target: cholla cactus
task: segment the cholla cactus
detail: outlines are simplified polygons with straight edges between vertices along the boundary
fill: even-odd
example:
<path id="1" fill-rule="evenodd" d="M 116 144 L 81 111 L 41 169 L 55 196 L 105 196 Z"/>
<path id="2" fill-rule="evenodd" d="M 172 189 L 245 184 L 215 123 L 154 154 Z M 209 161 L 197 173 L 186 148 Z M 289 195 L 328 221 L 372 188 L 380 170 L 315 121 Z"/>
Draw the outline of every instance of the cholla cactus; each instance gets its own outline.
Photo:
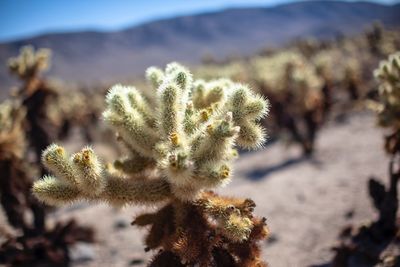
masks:
<path id="1" fill-rule="evenodd" d="M 349 99 L 352 101 L 355 101 L 360 98 L 362 91 L 362 80 L 361 78 L 362 66 L 359 61 L 354 58 L 347 60 L 345 66 L 344 65 L 343 79 L 344 85 L 343 85 L 347 91 L 349 95 Z"/>
<path id="2" fill-rule="evenodd" d="M 319 90 L 322 85 L 322 80 L 317 74 L 316 69 L 303 55 L 295 50 L 289 50 L 277 53 L 273 55 L 265 57 L 256 57 L 251 61 L 255 73 L 256 79 L 263 81 L 272 91 L 280 91 L 291 90 L 296 94 L 303 94 L 310 90 Z"/>
<path id="3" fill-rule="evenodd" d="M 379 125 L 386 127 L 391 127 L 392 133 L 385 137 L 385 146 L 386 150 L 391 156 L 391 161 L 389 165 L 390 180 L 388 190 L 386 190 L 384 185 L 372 178 L 369 183 L 370 194 L 374 201 L 375 208 L 379 211 L 379 220 L 375 223 L 384 234 L 393 234 L 400 228 L 397 220 L 398 200 L 397 188 L 400 177 L 400 163 L 399 159 L 400 153 L 400 53 L 398 52 L 389 56 L 388 60 L 381 62 L 378 69 L 374 73 L 376 79 L 380 82 L 379 91 L 379 100 L 371 106 L 377 111 Z M 398 161 L 396 166 L 394 161 Z"/>
<path id="4" fill-rule="evenodd" d="M 85 139 L 87 143 L 93 143 L 94 138 L 103 135 L 105 131 L 97 126 L 98 120 L 104 107 L 104 95 L 100 92 L 95 93 L 90 91 L 86 88 L 82 88 L 78 89 L 74 88 L 67 88 L 71 90 L 63 90 L 55 101 L 50 102 L 47 111 L 50 120 L 59 127 L 58 138 L 59 140 L 63 140 L 69 136 L 73 128 L 78 128 Z"/>
<path id="5" fill-rule="evenodd" d="M 295 113 L 299 114 L 305 111 L 311 111 L 319 108 L 322 100 L 322 93 L 321 89 L 323 85 L 323 80 L 317 74 L 317 70 L 314 65 L 298 52 L 289 50 L 267 57 L 260 57 L 253 59 L 252 63 L 255 74 L 255 78 L 262 87 L 267 91 L 263 93 L 272 94 L 290 95 L 286 101 L 291 102 L 286 108 L 291 110 Z"/>
<path id="6" fill-rule="evenodd" d="M 386 137 L 386 151 L 393 155 L 399 153 L 400 149 L 400 51 L 389 56 L 388 60 L 380 62 L 379 68 L 374 71 L 374 75 L 380 84 L 378 90 L 378 97 L 377 101 L 369 101 L 368 106 L 372 109 L 377 112 L 379 125 L 383 127 L 388 127 L 392 128 L 392 134 Z"/>
<path id="7" fill-rule="evenodd" d="M 50 51 L 46 49 L 39 49 L 36 53 L 31 46 L 26 46 L 21 48 L 20 54 L 17 57 L 9 59 L 8 66 L 11 72 L 17 76 L 23 83 L 20 87 L 17 95 L 21 104 L 26 110 L 26 117 L 27 131 L 26 135 L 29 140 L 29 146 L 35 149 L 36 161 L 40 165 L 40 160 L 41 152 L 50 144 L 57 132 L 56 126 L 50 121 L 47 113 L 47 109 L 50 102 L 56 98 L 57 94 L 55 87 L 39 75 L 41 71 L 45 70 L 49 67 Z M 42 169 L 42 174 L 46 173 Z"/>
<path id="8" fill-rule="evenodd" d="M 253 93 L 247 86 L 222 79 L 209 82 L 201 80 L 194 81 L 190 72 L 178 63 L 169 63 L 164 71 L 153 67 L 148 69 L 146 73 L 148 79 L 156 90 L 157 106 L 153 109 L 135 87 L 116 85 L 111 88 L 106 98 L 107 108 L 103 114 L 103 119 L 117 131 L 119 140 L 128 148 L 129 153 L 126 157 L 116 160 L 112 166 L 105 166 L 89 147 L 69 157 L 62 147 L 54 144 L 43 151 L 42 161 L 57 177 L 47 176 L 33 185 L 33 192 L 40 200 L 53 205 L 67 204 L 81 199 L 105 201 L 113 205 L 120 206 L 127 204 L 151 204 L 168 201 L 167 205 L 156 213 L 139 216 L 135 221 L 138 226 L 153 225 L 146 240 L 149 250 L 159 247 L 178 256 L 182 262 L 190 263 L 212 261 L 215 249 L 221 249 L 242 259 L 233 262 L 260 262 L 253 243 L 266 235 L 265 221 L 253 218 L 251 214 L 254 205 L 253 201 L 222 198 L 206 191 L 227 183 L 232 175 L 232 161 L 238 154 L 234 147 L 259 148 L 265 140 L 265 131 L 256 123 L 268 112 L 268 102 L 263 98 Z M 222 243 L 235 244 L 236 248 L 241 244 L 248 244 L 248 250 L 241 257 L 234 248 L 221 247 Z M 204 227 L 204 232 L 195 229 Z M 212 242 L 209 235 L 215 236 Z M 165 257 L 164 253 L 158 257 Z"/>
<path id="9" fill-rule="evenodd" d="M 316 133 L 322 121 L 323 109 L 324 103 L 322 89 L 322 80 L 317 74 L 316 68 L 302 55 L 298 52 L 289 50 L 288 51 L 277 53 L 271 56 L 265 57 L 260 57 L 253 59 L 252 64 L 254 70 L 256 82 L 262 92 L 268 96 L 272 104 L 271 114 L 279 130 L 283 129 L 288 131 L 294 141 L 302 146 L 305 155 L 312 155 L 314 148 L 314 142 L 316 138 Z"/>
<path id="10" fill-rule="evenodd" d="M 369 180 L 368 187 L 372 202 L 378 213 L 378 219 L 367 225 L 364 225 L 355 231 L 349 231 L 349 227 L 341 237 L 342 240 L 341 245 L 335 248 L 336 254 L 333 260 L 333 266 L 346 266 L 352 262 L 363 262 L 371 266 L 375 266 L 381 263 L 384 266 L 399 266 L 400 262 L 400 252 L 389 248 L 398 246 L 397 239 L 400 228 L 398 214 L 398 183 L 400 179 L 400 163 L 399 159 L 400 153 L 400 52 L 389 56 L 388 60 L 382 61 L 379 67 L 374 73 L 376 79 L 380 82 L 379 93 L 379 98 L 377 102 L 370 102 L 370 107 L 377 112 L 379 124 L 384 127 L 391 127 L 393 132 L 386 137 L 386 150 L 391 156 L 391 160 L 389 166 L 389 180 L 387 187 L 379 181 L 373 178 Z"/>
<path id="11" fill-rule="evenodd" d="M 382 54 L 381 47 L 382 47 L 383 39 L 383 34 L 384 30 L 382 25 L 378 22 L 374 22 L 371 28 L 366 31 L 365 36 L 371 53 L 378 56 Z"/>
<path id="12" fill-rule="evenodd" d="M 0 104 L 0 160 L 10 159 L 15 158 L 22 158 L 26 147 L 25 136 L 22 122 L 25 115 L 25 110 L 16 103 L 11 101 L 6 101 Z"/>
<path id="13" fill-rule="evenodd" d="M 374 74 L 376 78 L 380 83 L 379 90 L 379 102 L 376 102 L 370 106 L 378 113 L 378 118 L 380 126 L 386 127 L 390 126 L 395 128 L 400 129 L 400 52 L 390 55 L 387 61 L 381 61 L 379 68 L 375 70 Z"/>
<path id="14" fill-rule="evenodd" d="M 385 148 L 392 158 L 389 168 L 390 174 L 389 190 L 385 193 L 385 186 L 374 180 L 370 180 L 370 192 L 376 207 L 379 211 L 380 215 L 378 223 L 385 231 L 393 232 L 399 229 L 397 221 L 398 199 L 397 188 L 400 177 L 400 160 L 397 166 L 394 162 L 399 159 L 400 155 L 400 51 L 389 56 L 388 60 L 381 62 L 379 68 L 373 73 L 380 83 L 379 92 L 379 101 L 372 104 L 372 106 L 377 112 L 379 124 L 384 127 L 390 127 L 393 132 L 385 137 Z"/>
<path id="15" fill-rule="evenodd" d="M 249 75 L 248 70 L 244 62 L 238 61 L 234 61 L 224 64 L 216 64 L 218 63 L 211 64 L 207 64 L 196 69 L 194 73 L 195 73 L 197 77 L 200 77 L 204 79 L 214 79 L 220 77 L 225 77 L 233 80 L 234 81 L 245 81 L 249 79 Z"/>
<path id="16" fill-rule="evenodd" d="M 6 236 L 6 241 L 0 243 L 0 264 L 7 264 L 4 266 L 36 266 L 41 265 L 56 266 L 65 266 L 70 261 L 68 247 L 76 241 L 93 241 L 93 231 L 88 228 L 80 227 L 71 221 L 66 224 L 57 223 L 56 227 L 49 229 L 45 227 L 45 211 L 43 206 L 31 193 L 32 180 L 31 173 L 35 173 L 35 168 L 29 165 L 26 156 L 27 150 L 24 127 L 25 109 L 15 101 L 6 101 L 0 104 L 0 204 L 8 222 L 16 231 L 15 235 Z"/>
<path id="17" fill-rule="evenodd" d="M 25 135 L 23 128 L 23 119 L 25 115 L 25 110 L 19 106 L 16 102 L 6 101 L 0 104 L 0 170 L 2 174 L 0 181 L 0 202 L 7 217 L 9 222 L 13 227 L 25 230 L 28 228 L 23 215 L 24 211 L 21 204 L 23 196 L 20 191 L 29 192 L 30 182 L 26 187 L 26 165 L 23 160 L 26 148 Z"/>
<path id="18" fill-rule="evenodd" d="M 39 74 L 40 72 L 48 70 L 50 63 L 49 59 L 51 54 L 51 51 L 47 49 L 40 49 L 35 52 L 32 46 L 26 46 L 21 48 L 20 53 L 17 57 L 10 58 L 8 62 L 8 66 L 11 73 L 16 75 L 22 80 L 27 80 L 31 79 Z"/>

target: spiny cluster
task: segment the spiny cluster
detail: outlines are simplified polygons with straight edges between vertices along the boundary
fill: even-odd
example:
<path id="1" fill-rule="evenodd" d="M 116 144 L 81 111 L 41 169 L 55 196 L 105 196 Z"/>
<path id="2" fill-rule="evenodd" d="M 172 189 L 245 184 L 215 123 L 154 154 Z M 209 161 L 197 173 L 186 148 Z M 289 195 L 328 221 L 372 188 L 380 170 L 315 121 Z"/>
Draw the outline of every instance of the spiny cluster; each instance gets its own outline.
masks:
<path id="1" fill-rule="evenodd" d="M 400 130 L 400 51 L 389 56 L 388 59 L 381 62 L 378 69 L 375 70 L 374 74 L 376 78 L 380 83 L 379 90 L 379 101 L 375 102 L 370 106 L 377 111 L 378 115 L 379 125 L 386 127 L 390 126 Z"/>
<path id="2" fill-rule="evenodd" d="M 112 168 L 107 170 L 90 148 L 86 148 L 71 157 L 67 156 L 63 149 L 55 144 L 49 147 L 43 152 L 43 162 L 59 179 L 49 176 L 35 184 L 34 192 L 40 199 L 53 204 L 67 203 L 81 198 L 92 199 L 102 199 L 114 204 L 123 204 L 131 202 L 154 202 L 170 197 L 186 200 L 194 199 L 203 189 L 211 189 L 228 181 L 232 171 L 232 161 L 237 155 L 234 145 L 246 148 L 255 148 L 261 146 L 265 137 L 263 129 L 257 124 L 258 120 L 266 114 L 268 107 L 267 101 L 251 92 L 247 85 L 235 84 L 228 80 L 219 80 L 207 82 L 201 80 L 193 81 L 189 71 L 177 63 L 170 63 L 164 72 L 154 67 L 147 70 L 147 77 L 157 90 L 157 108 L 152 108 L 136 88 L 127 86 L 117 85 L 111 88 L 106 98 L 107 108 L 103 114 L 104 120 L 118 132 L 119 138 L 129 150 L 129 155 L 116 161 Z"/>
<path id="3" fill-rule="evenodd" d="M 35 52 L 34 48 L 31 46 L 25 46 L 21 48 L 20 54 L 16 57 L 8 59 L 8 66 L 11 73 L 16 75 L 22 80 L 26 80 L 36 76 L 38 74 L 43 71 L 46 71 L 49 67 L 49 60 L 51 53 L 49 49 L 40 49 Z"/>

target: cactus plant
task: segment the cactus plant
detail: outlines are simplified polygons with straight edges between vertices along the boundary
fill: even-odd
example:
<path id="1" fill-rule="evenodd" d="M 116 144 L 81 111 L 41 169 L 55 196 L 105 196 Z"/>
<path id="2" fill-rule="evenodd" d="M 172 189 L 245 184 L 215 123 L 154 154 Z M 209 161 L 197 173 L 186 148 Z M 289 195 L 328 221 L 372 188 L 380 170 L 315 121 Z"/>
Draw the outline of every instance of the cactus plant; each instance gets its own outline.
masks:
<path id="1" fill-rule="evenodd" d="M 255 94 L 245 85 L 222 79 L 206 82 L 202 80 L 193 80 L 192 75 L 186 68 L 177 63 L 169 63 L 164 71 L 153 66 L 146 71 L 146 77 L 155 90 L 156 107 L 151 107 L 140 91 L 131 86 L 115 85 L 109 91 L 106 97 L 107 107 L 102 117 L 118 134 L 118 139 L 127 147 L 128 155 L 115 161 L 112 165 L 105 165 L 89 146 L 70 156 L 60 146 L 53 144 L 43 152 L 42 161 L 55 176 L 46 176 L 35 183 L 32 190 L 37 198 L 51 205 L 64 205 L 80 200 L 105 201 L 114 206 L 121 206 L 129 204 L 162 204 L 159 211 L 138 216 L 132 223 L 139 226 L 151 226 L 146 239 L 147 249 L 162 249 L 149 266 L 156 266 L 159 261 L 186 265 L 193 264 L 225 266 L 227 262 L 233 266 L 259 266 L 263 264 L 259 256 L 258 240 L 265 238 L 267 231 L 264 220 L 251 216 L 255 204 L 251 200 L 221 197 L 209 191 L 229 182 L 232 172 L 232 162 L 238 155 L 235 146 L 248 149 L 261 147 L 265 139 L 265 131 L 257 122 L 268 113 L 268 102 L 262 97 Z"/>
<path id="2" fill-rule="evenodd" d="M 391 128 L 391 133 L 385 137 L 385 150 L 391 157 L 391 162 L 389 166 L 390 177 L 389 188 L 386 192 L 384 186 L 375 180 L 370 180 L 370 193 L 375 205 L 379 212 L 380 216 L 377 223 L 382 231 L 385 233 L 393 234 L 399 227 L 397 221 L 398 199 L 397 187 L 400 176 L 400 99 L 400 51 L 389 56 L 388 60 L 381 62 L 379 68 L 373 73 L 380 84 L 379 89 L 379 99 L 372 107 L 377 113 L 379 126 Z M 379 188 L 379 193 L 374 189 Z M 396 161 L 398 161 L 396 166 Z"/>
<path id="3" fill-rule="evenodd" d="M 29 180 L 27 173 L 27 165 L 23 160 L 26 147 L 25 137 L 23 129 L 23 119 L 25 115 L 25 110 L 19 108 L 17 103 L 7 101 L 0 104 L 0 169 L 2 172 L 2 177 L 0 180 L 0 200 L 9 222 L 13 227 L 22 229 L 27 232 L 28 227 L 23 215 L 24 211 L 18 191 L 24 191 L 28 197 L 31 183 L 25 181 Z M 41 213 L 37 214 L 34 211 L 34 226 L 40 229 L 43 223 Z M 35 207 L 33 211 L 40 210 L 38 203 L 34 198 L 30 206 Z M 13 179 L 13 177 L 18 177 L 18 179 Z"/>
<path id="4" fill-rule="evenodd" d="M 272 106 L 271 113 L 275 123 L 279 129 L 283 129 L 288 131 L 294 141 L 302 146 L 305 155 L 310 155 L 313 153 L 316 134 L 321 122 L 323 111 L 323 107 L 322 80 L 317 75 L 316 69 L 301 54 L 295 51 L 285 51 L 269 57 L 261 57 L 253 59 L 253 67 L 256 73 L 255 78 L 257 84 L 261 91 L 271 100 Z"/>
<path id="5" fill-rule="evenodd" d="M 40 157 L 41 153 L 51 142 L 55 138 L 57 130 L 48 118 L 47 109 L 49 102 L 55 99 L 57 95 L 56 89 L 46 80 L 40 76 L 42 72 L 47 70 L 50 65 L 50 50 L 46 49 L 40 49 L 36 51 L 30 46 L 26 46 L 21 48 L 20 54 L 16 57 L 9 59 L 8 66 L 10 73 L 16 76 L 23 82 L 17 94 L 18 98 L 21 99 L 22 106 L 26 109 L 27 136 L 29 140 L 29 145 L 34 151 L 36 155 L 36 162 L 40 165 Z M 42 169 L 42 175 L 46 172 Z"/>
<path id="6" fill-rule="evenodd" d="M 39 49 L 36 53 L 32 46 L 25 46 L 21 48 L 20 53 L 17 57 L 10 58 L 8 61 L 8 64 L 10 72 L 15 75 L 20 79 L 26 82 L 30 82 L 38 77 L 40 73 L 45 71 L 49 69 L 50 65 L 50 61 L 49 60 L 52 52 L 48 49 Z"/>
<path id="7" fill-rule="evenodd" d="M 6 264 L 6 266 L 68 266 L 70 261 L 69 246 L 78 241 L 93 242 L 93 229 L 77 225 L 72 219 L 66 223 L 56 222 L 55 227 L 49 228 L 46 224 L 46 207 L 31 194 L 33 179 L 41 169 L 40 165 L 32 164 L 29 154 L 32 150 L 39 154 L 39 163 L 41 150 L 49 143 L 50 137 L 46 123 L 48 102 L 55 93 L 47 81 L 40 77 L 40 72 L 46 70 L 49 65 L 49 51 L 42 49 L 36 52 L 30 47 L 23 47 L 18 57 L 9 60 L 9 70 L 24 82 L 14 100 L 8 100 L 0 104 L 0 171 L 1 175 L 0 182 L 0 202 L 10 226 L 16 230 L 14 234 L 7 236 L 5 242 L 0 245 L 0 264 Z"/>
<path id="8" fill-rule="evenodd" d="M 370 52 L 371 53 L 378 56 L 382 55 L 381 46 L 382 48 L 383 36 L 383 26 L 378 22 L 374 22 L 371 28 L 366 31 L 365 33 L 365 37 L 369 46 Z"/>
<path id="9" fill-rule="evenodd" d="M 8 236 L 5 242 L 0 245 L 0 264 L 6 264 L 6 266 L 67 266 L 69 262 L 69 255 L 68 246 L 77 241 L 93 241 L 93 229 L 78 226 L 74 221 L 63 223 L 58 222 L 54 228 L 48 229 L 45 224 L 45 215 L 43 206 L 31 193 L 32 175 L 37 170 L 26 161 L 27 147 L 24 128 L 25 109 L 17 101 L 6 101 L 0 104 L 0 171 L 1 175 L 0 182 L 0 203 L 5 213 L 8 223 L 16 230 L 16 234 Z M 31 214 L 32 220 L 28 219 Z"/>
<path id="10" fill-rule="evenodd" d="M 356 230 L 349 229 L 345 229 L 341 236 L 341 244 L 335 248 L 336 253 L 333 262 L 333 266 L 351 266 L 350 262 L 374 266 L 381 263 L 384 266 L 399 266 L 400 262 L 400 252 L 390 247 L 398 247 L 399 219 L 397 214 L 398 210 L 398 184 L 400 177 L 400 64 L 400 54 L 398 52 L 389 56 L 388 60 L 382 61 L 379 67 L 374 73 L 376 78 L 379 83 L 378 96 L 377 100 L 369 102 L 369 106 L 377 113 L 378 122 L 379 126 L 391 128 L 392 133 L 385 138 L 385 150 L 391 157 L 389 165 L 389 181 L 387 190 L 382 183 L 372 177 L 369 181 L 368 188 L 373 204 L 379 215 L 377 219 L 369 224 L 363 226 Z"/>
<path id="11" fill-rule="evenodd" d="M 379 100 L 375 102 L 375 105 L 371 106 L 377 113 L 379 125 L 386 127 L 392 127 L 395 131 L 400 129 L 400 119 L 399 115 L 400 111 L 400 52 L 390 55 L 387 60 L 380 63 L 379 68 L 374 71 L 375 78 L 380 82 L 379 91 Z"/>
<path id="12" fill-rule="evenodd" d="M 63 90 L 59 95 L 56 101 L 50 102 L 47 111 L 50 118 L 58 128 L 58 140 L 66 140 L 70 135 L 73 128 L 78 128 L 85 141 L 90 144 L 94 142 L 95 138 L 104 133 L 98 125 L 100 115 L 104 105 L 103 104 L 104 95 L 100 92 L 89 91 L 89 88 L 79 88 L 81 89 L 71 88 L 71 90 Z"/>

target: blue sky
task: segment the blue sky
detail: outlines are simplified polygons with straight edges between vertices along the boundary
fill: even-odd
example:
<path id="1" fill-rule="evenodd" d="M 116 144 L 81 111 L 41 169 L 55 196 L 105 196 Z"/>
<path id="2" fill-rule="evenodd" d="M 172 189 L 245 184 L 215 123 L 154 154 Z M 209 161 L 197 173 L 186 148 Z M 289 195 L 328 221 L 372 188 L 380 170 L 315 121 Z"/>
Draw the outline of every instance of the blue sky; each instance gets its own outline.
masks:
<path id="1" fill-rule="evenodd" d="M 73 31 L 93 29 L 96 30 L 115 30 L 156 19 L 191 13 L 198 13 L 206 11 L 213 11 L 229 7 L 252 6 L 273 6 L 281 3 L 294 2 L 297 0 L 145 0 L 141 1 L 137 0 L 0 0 L 0 41 L 7 41 L 35 35 L 48 32 Z M 376 0 L 372 2 L 387 3 L 392 3 L 400 1 L 398 0 Z"/>

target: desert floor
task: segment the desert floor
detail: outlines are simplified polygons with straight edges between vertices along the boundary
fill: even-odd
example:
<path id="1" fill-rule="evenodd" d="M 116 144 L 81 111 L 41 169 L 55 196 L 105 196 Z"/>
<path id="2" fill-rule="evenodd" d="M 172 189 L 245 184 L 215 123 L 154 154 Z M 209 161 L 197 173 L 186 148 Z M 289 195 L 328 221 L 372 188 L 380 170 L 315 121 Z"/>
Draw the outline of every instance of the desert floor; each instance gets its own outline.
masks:
<path id="1" fill-rule="evenodd" d="M 319 133 L 317 144 L 317 153 L 310 159 L 303 157 L 300 150 L 295 146 L 287 146 L 280 142 L 268 144 L 262 151 L 244 153 L 237 162 L 235 174 L 232 182 L 219 191 L 226 195 L 250 197 L 257 203 L 256 214 L 266 217 L 271 233 L 270 239 L 262 243 L 264 259 L 273 267 L 300 267 L 321 265 L 333 257 L 331 249 L 337 241 L 337 237 L 341 229 L 348 224 L 359 224 L 368 222 L 376 216 L 367 193 L 367 181 L 372 176 L 383 178 L 387 177 L 387 165 L 389 160 L 383 151 L 383 131 L 376 127 L 373 114 L 364 112 L 353 112 L 343 120 L 329 122 Z M 128 266 L 145 266 L 145 262 L 152 256 L 151 252 L 144 252 L 142 241 L 145 232 L 130 225 L 130 220 L 144 208 L 131 207 L 120 210 L 114 209 L 102 204 L 91 205 L 79 204 L 74 206 L 62 209 L 53 214 L 51 218 L 65 220 L 74 216 L 82 224 L 91 225 L 96 229 L 98 242 L 93 245 L 78 244 L 72 251 L 75 259 L 74 266 L 113 266 L 117 267 Z M 98 145 L 94 149 L 112 158 L 105 148 Z"/>

